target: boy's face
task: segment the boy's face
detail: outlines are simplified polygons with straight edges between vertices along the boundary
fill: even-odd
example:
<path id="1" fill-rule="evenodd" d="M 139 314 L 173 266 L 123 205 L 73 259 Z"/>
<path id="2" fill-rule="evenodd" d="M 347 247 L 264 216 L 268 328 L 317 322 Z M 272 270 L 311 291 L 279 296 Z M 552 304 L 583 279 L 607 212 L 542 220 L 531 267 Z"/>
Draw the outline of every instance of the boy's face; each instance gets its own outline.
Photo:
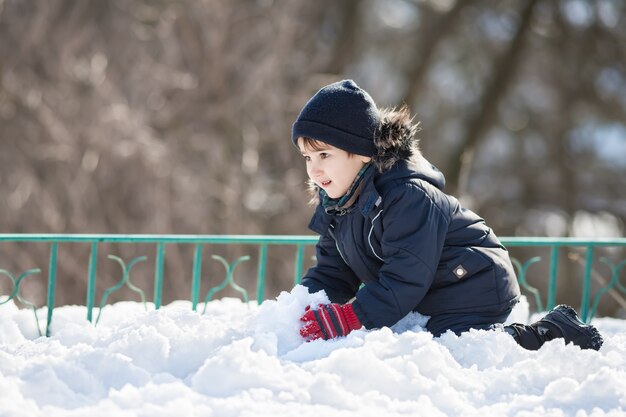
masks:
<path id="1" fill-rule="evenodd" d="M 321 188 L 325 190 L 329 197 L 334 199 L 339 198 L 346 194 L 350 186 L 361 169 L 371 158 L 364 156 L 352 154 L 328 144 L 321 142 L 315 142 L 317 150 L 305 145 L 303 139 L 299 137 L 298 142 L 298 146 L 306 162 L 307 172 L 310 179 Z"/>

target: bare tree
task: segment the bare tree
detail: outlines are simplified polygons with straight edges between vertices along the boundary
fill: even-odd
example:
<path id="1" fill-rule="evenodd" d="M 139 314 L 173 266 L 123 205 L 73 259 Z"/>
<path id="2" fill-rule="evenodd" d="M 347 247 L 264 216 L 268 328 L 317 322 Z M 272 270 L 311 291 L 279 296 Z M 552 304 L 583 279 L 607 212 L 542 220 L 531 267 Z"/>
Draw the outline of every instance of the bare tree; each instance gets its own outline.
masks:
<path id="1" fill-rule="evenodd" d="M 304 102 L 325 83 L 352 77 L 383 103 L 406 101 L 422 121 L 422 147 L 427 157 L 445 170 L 451 192 L 458 191 L 500 234 L 546 234 L 545 214 L 565 218 L 566 231 L 580 212 L 610 214 L 621 228 L 626 220 L 626 201 L 622 191 L 626 165 L 599 146 L 594 130 L 626 131 L 626 32 L 626 7 L 619 2 L 585 3 L 574 11 L 569 2 L 540 0 L 455 2 L 445 11 L 438 2 L 235 0 L 170 1 L 118 0 L 0 2 L 0 193 L 0 223 L 2 232 L 265 234 L 304 234 L 312 209 L 306 205 L 305 170 L 289 140 L 290 126 Z M 59 261 L 59 303 L 84 303 L 88 248 L 63 244 Z M 150 259 L 137 267 L 140 284 L 148 288 L 155 248 L 109 245 L 102 248 L 98 269 L 98 295 L 119 279 L 119 267 L 105 256 L 110 253 L 127 259 L 146 254 Z M 188 298 L 192 248 L 167 246 L 165 299 Z M 0 245 L 0 266 L 18 273 L 33 267 L 47 268 L 47 245 Z M 267 296 L 292 285 L 292 252 L 276 250 L 269 257 L 273 268 Z M 222 266 L 209 258 L 216 252 L 233 261 L 248 248 L 207 248 L 205 277 L 223 277 Z M 255 269 L 242 265 L 242 278 L 250 285 Z M 42 288 L 35 285 L 24 289 L 43 302 Z"/>

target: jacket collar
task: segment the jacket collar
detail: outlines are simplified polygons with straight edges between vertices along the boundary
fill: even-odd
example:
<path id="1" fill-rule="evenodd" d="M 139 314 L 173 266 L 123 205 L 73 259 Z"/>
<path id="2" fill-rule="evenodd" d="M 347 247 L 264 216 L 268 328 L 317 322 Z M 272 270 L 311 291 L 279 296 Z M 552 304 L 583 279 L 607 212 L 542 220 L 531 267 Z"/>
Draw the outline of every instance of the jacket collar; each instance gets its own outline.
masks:
<path id="1" fill-rule="evenodd" d="M 356 203 L 354 207 L 361 212 L 363 216 L 367 216 L 371 212 L 379 206 L 382 200 L 379 190 L 384 190 L 388 183 L 394 180 L 402 178 L 408 178 L 422 180 L 427 182 L 442 190 L 445 185 L 445 178 L 441 172 L 421 155 L 417 155 L 410 160 L 399 160 L 387 171 L 380 173 L 374 169 L 367 173 L 363 180 L 363 187 Z M 309 229 L 321 235 L 326 235 L 329 226 L 335 215 L 327 214 L 322 206 L 318 205 L 309 225 Z"/>
<path id="2" fill-rule="evenodd" d="M 370 169 L 365 175 L 362 181 L 363 185 L 356 203 L 349 212 L 354 211 L 354 209 L 358 210 L 363 216 L 367 216 L 369 212 L 379 205 L 382 199 L 375 186 L 375 180 L 379 175 L 375 169 Z M 331 222 L 338 214 L 328 214 L 322 205 L 318 204 L 308 226 L 309 229 L 321 235 L 326 235 Z"/>

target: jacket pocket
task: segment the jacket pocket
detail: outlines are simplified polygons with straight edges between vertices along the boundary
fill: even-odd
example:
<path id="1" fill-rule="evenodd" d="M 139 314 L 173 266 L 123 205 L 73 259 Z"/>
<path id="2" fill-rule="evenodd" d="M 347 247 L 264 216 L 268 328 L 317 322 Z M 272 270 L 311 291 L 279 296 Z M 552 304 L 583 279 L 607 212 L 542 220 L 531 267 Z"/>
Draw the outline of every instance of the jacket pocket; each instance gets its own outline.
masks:
<path id="1" fill-rule="evenodd" d="M 443 287 L 467 280 L 487 269 L 492 267 L 493 263 L 489 257 L 472 248 L 467 247 L 461 249 L 461 252 L 456 256 L 444 262 L 440 262 L 432 287 L 437 288 Z"/>

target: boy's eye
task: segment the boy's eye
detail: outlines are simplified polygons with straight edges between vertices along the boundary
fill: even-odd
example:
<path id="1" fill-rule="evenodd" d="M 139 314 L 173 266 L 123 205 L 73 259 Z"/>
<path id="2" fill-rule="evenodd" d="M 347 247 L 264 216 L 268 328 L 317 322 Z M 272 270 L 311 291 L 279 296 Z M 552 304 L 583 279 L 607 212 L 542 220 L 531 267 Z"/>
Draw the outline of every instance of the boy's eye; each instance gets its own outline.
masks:
<path id="1" fill-rule="evenodd" d="M 311 160 L 310 156 L 306 155 L 303 155 L 304 160 L 307 161 L 307 162 Z"/>
<path id="2" fill-rule="evenodd" d="M 324 152 L 320 153 L 320 157 L 321 159 L 325 159 L 331 155 L 327 154 L 329 153 Z"/>

